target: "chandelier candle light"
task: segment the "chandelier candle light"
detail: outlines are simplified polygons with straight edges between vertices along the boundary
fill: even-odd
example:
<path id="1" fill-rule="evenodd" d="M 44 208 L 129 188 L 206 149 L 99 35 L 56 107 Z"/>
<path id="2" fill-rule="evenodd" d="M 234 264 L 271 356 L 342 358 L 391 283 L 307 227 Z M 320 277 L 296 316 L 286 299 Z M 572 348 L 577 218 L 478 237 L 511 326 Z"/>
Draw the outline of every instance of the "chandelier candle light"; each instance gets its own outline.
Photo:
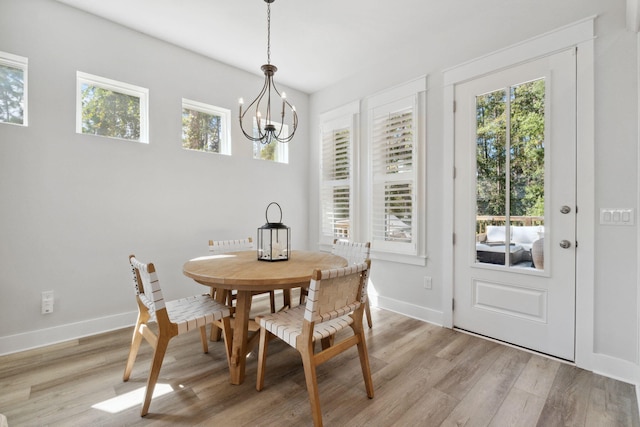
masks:
<path id="1" fill-rule="evenodd" d="M 262 65 L 261 69 L 265 75 L 265 79 L 263 87 L 260 93 L 249 105 L 246 110 L 243 111 L 244 102 L 242 98 L 239 99 L 239 118 L 241 130 L 247 139 L 264 144 L 268 144 L 274 141 L 285 143 L 291 141 L 295 133 L 298 123 L 297 114 L 294 106 L 290 104 L 286 97 L 285 92 L 280 93 L 275 84 L 274 75 L 277 70 L 277 66 L 270 64 L 270 4 L 276 0 L 264 0 L 267 4 L 267 64 Z M 281 99 L 282 103 L 280 113 L 280 123 L 273 123 L 272 116 L 271 102 L 272 90 L 275 92 L 274 98 Z M 248 117 L 253 117 L 254 121 L 250 128 L 252 130 L 248 133 L 243 125 L 244 116 L 253 109 L 256 109 Z M 291 119 L 291 126 L 286 126 L 290 129 L 285 130 L 285 120 L 287 111 L 290 111 Z M 266 108 L 264 117 L 260 110 L 261 107 Z M 266 106 L 262 105 L 266 100 Z"/>

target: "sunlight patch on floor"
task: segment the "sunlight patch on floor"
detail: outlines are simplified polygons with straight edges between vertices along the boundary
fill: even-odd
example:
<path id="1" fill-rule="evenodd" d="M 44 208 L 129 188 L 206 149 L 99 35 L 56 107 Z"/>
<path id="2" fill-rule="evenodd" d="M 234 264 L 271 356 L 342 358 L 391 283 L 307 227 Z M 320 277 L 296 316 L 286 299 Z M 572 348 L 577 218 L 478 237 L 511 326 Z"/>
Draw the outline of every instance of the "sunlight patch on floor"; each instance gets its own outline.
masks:
<path id="1" fill-rule="evenodd" d="M 113 414 L 121 412 L 137 405 L 142 405 L 144 398 L 146 387 L 141 387 L 132 391 L 92 405 L 92 408 Z M 169 384 L 157 383 L 152 398 L 156 398 L 160 396 L 173 392 L 173 388 Z"/>

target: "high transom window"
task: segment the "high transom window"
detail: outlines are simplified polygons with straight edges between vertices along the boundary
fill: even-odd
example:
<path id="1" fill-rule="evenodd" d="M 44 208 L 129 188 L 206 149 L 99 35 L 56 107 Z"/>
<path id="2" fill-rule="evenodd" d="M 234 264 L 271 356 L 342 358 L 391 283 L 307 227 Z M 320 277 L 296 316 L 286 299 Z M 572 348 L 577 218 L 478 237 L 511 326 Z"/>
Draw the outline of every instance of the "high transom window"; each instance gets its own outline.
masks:
<path id="1" fill-rule="evenodd" d="M 184 149 L 231 155 L 230 132 L 230 110 L 221 108 L 195 101 L 184 99 L 182 101 L 182 146 Z"/>
<path id="2" fill-rule="evenodd" d="M 77 108 L 76 129 L 77 133 L 96 135 L 112 138 L 136 141 L 145 143 L 149 143 L 148 128 L 148 89 L 117 81 L 77 71 Z"/>
<path id="3" fill-rule="evenodd" d="M 27 71 L 28 59 L 23 57 L 3 52 L 0 52 L 0 122 L 26 126 L 27 124 Z"/>

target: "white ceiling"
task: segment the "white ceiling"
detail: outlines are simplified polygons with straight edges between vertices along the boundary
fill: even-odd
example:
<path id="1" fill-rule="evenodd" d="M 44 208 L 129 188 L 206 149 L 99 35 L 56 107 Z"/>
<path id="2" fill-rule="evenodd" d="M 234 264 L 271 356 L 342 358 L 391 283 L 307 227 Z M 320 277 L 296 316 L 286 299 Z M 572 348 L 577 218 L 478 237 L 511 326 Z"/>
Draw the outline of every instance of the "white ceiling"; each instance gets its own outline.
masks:
<path id="1" fill-rule="evenodd" d="M 450 23 L 484 15 L 486 11 L 508 5 L 511 0 L 325 0 L 276 0 L 271 6 L 271 62 L 278 67 L 276 81 L 311 94 L 362 70 L 375 69 L 375 65 L 393 57 L 393 44 L 400 43 L 406 48 L 412 43 L 418 46 L 438 34 L 442 34 Z M 57 0 L 66 4 L 261 76 L 260 66 L 266 62 L 266 3 L 261 0 Z"/>

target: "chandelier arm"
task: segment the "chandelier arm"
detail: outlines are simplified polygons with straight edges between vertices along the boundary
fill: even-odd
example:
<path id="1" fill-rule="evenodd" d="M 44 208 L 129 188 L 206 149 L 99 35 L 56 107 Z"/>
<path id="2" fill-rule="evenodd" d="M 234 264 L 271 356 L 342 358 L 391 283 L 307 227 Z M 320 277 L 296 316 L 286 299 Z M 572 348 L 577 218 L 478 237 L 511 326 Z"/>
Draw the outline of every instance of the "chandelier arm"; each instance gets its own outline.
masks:
<path id="1" fill-rule="evenodd" d="M 244 117 L 252 108 L 255 104 L 256 115 L 259 111 L 259 106 L 262 98 L 267 91 L 268 87 L 268 80 L 269 79 L 265 78 L 265 82 L 262 89 L 258 95 L 248 106 L 244 112 L 242 112 L 242 106 L 240 106 L 240 111 L 239 120 L 241 129 L 246 138 L 254 142 L 262 141 L 265 138 L 266 134 L 262 132 L 259 122 L 256 123 L 258 132 L 258 137 L 253 137 L 253 131 L 249 135 L 245 130 L 243 125 L 244 121 Z M 253 129 L 253 123 L 251 127 Z M 257 122 L 257 116 L 256 119 Z"/>
<path id="2" fill-rule="evenodd" d="M 283 106 L 281 114 L 279 130 L 276 134 L 274 134 L 275 139 L 282 143 L 285 138 L 280 138 L 280 134 L 281 135 L 284 128 L 285 116 L 285 111 L 284 104 L 288 105 L 293 112 L 293 108 L 287 100 L 282 98 L 282 95 L 278 89 L 274 80 L 271 85 L 274 90 L 278 96 L 283 102 Z M 270 105 L 270 99 L 269 102 Z"/>

